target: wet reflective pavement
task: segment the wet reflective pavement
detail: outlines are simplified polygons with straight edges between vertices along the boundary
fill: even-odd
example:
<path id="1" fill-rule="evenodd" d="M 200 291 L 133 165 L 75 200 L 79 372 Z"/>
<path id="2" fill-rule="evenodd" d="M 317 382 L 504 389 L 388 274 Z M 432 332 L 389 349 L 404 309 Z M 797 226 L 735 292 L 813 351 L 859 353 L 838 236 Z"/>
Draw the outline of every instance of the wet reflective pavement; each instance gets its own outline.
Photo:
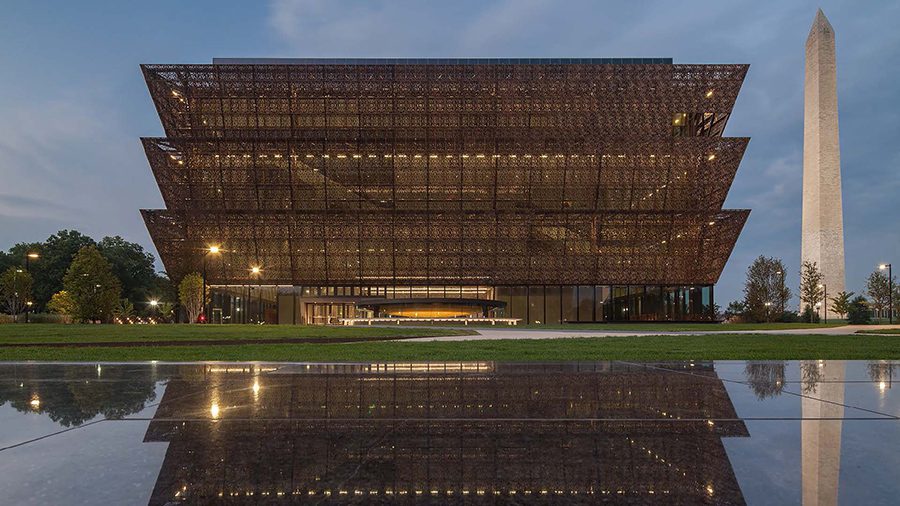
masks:
<path id="1" fill-rule="evenodd" d="M 717 362 L 660 363 L 598 362 L 538 364 L 479 362 L 449 363 L 316 364 L 251 363 L 0 364 L 0 504 L 413 504 L 590 504 L 599 502 L 685 504 L 895 504 L 900 493 L 900 395 L 893 382 L 900 372 L 900 363 L 883 361 Z"/>

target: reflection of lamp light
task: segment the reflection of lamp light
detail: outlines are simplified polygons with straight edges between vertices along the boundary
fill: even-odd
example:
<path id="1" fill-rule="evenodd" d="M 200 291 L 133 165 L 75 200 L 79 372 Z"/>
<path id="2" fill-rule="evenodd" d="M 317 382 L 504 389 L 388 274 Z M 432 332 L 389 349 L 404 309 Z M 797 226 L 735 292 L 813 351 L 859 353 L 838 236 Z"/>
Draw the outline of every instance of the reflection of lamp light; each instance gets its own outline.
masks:
<path id="1" fill-rule="evenodd" d="M 882 380 L 879 384 L 879 388 L 881 392 L 884 392 L 886 388 L 886 382 Z"/>
<path id="2" fill-rule="evenodd" d="M 35 409 L 39 408 L 40 404 L 40 400 L 38 396 L 36 395 L 31 399 L 30 404 L 30 406 Z"/>
<path id="3" fill-rule="evenodd" d="M 212 418 L 216 419 L 219 417 L 220 409 L 217 402 L 213 402 L 210 407 L 210 411 Z"/>
<path id="4" fill-rule="evenodd" d="M 258 380 L 254 380 L 254 382 L 252 386 L 252 390 L 254 394 L 258 394 L 261 388 L 259 383 Z"/>

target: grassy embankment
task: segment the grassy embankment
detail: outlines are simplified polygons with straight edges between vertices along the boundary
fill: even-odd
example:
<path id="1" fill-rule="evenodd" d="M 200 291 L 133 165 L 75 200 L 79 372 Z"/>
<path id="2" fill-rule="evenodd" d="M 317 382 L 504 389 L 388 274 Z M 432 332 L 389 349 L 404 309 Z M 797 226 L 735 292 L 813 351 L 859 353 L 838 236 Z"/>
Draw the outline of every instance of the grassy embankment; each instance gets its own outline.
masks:
<path id="1" fill-rule="evenodd" d="M 414 335 L 448 335 L 450 329 L 388 328 L 283 327 L 216 326 L 62 326 L 57 327 L 40 325 L 15 330 L 0 325 L 0 343 L 105 341 L 176 340 L 218 340 L 229 337 L 237 340 L 322 337 L 322 343 L 256 344 L 110 347 L 101 345 L 88 347 L 33 347 L 17 346 L 0 348 L 0 360 L 123 361 L 151 360 L 172 361 L 215 360 L 244 361 L 458 361 L 481 360 L 514 361 L 619 360 L 802 359 L 900 359 L 900 341 L 897 337 L 859 334 L 850 336 L 733 334 L 582 338 L 547 340 L 505 340 L 450 342 L 410 342 L 398 341 L 343 343 L 329 343 L 327 338 L 354 336 L 407 337 Z M 739 330 L 719 325 L 722 330 Z"/>

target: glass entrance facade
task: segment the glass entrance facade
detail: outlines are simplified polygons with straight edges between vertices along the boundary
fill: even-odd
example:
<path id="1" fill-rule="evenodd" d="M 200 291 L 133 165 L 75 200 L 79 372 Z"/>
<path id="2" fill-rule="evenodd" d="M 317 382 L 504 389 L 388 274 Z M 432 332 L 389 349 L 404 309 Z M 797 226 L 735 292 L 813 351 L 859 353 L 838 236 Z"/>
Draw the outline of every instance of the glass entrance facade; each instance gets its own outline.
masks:
<path id="1" fill-rule="evenodd" d="M 484 316 L 518 318 L 524 323 L 540 324 L 604 322 L 713 321 L 713 286 L 542 285 L 538 286 L 456 287 L 372 287 L 212 286 L 212 323 L 227 323 L 338 324 L 341 318 L 364 318 L 389 314 L 376 314 L 371 309 L 372 302 L 387 299 L 398 301 L 418 301 L 423 315 L 433 308 L 434 302 L 464 299 L 498 301 L 497 305 L 484 309 Z M 462 297 L 448 298 L 446 293 L 466 295 Z M 405 315 L 415 314 L 415 310 L 406 310 Z M 474 315 L 482 310 L 471 310 Z"/>

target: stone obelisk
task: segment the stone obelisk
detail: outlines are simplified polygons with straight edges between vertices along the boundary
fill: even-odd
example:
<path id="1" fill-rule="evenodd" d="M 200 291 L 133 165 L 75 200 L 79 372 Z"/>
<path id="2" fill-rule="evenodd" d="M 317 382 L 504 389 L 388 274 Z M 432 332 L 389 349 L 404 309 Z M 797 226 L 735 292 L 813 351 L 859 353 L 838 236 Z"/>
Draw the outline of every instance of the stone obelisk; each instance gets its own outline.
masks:
<path id="1" fill-rule="evenodd" d="M 845 290 L 845 273 L 841 178 L 840 162 L 834 30 L 820 8 L 816 15 L 806 42 L 806 56 L 804 98 L 803 190 L 802 213 L 802 260 L 816 263 L 823 276 L 829 297 Z"/>

